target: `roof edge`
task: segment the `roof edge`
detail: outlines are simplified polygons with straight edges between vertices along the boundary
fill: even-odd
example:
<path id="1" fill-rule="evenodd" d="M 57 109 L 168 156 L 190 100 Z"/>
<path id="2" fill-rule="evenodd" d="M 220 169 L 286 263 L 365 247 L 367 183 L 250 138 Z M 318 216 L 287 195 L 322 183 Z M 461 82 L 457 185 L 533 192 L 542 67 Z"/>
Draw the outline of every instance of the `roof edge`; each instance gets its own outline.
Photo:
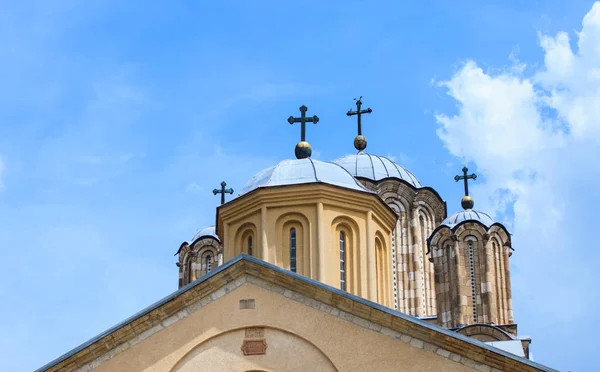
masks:
<path id="1" fill-rule="evenodd" d="M 310 286 L 320 288 L 353 301 L 372 308 L 414 324 L 418 325 L 447 337 L 453 338 L 512 360 L 543 371 L 556 371 L 548 367 L 532 361 L 512 354 L 479 341 L 419 319 L 386 307 L 309 278 L 245 254 L 240 254 L 210 273 L 174 292 L 103 332 L 36 370 L 35 372 L 41 372 L 53 367 L 73 356 L 84 349 L 106 337 L 117 330 L 124 327 L 135 320 L 157 309 L 193 288 L 201 285 L 215 276 L 222 274 L 241 262 L 247 262 L 273 271 L 277 274 L 289 276 Z M 244 275 L 249 275 L 269 281 L 263 277 L 258 277 L 251 267 L 246 269 Z M 215 291 L 227 284 L 221 281 L 221 286 L 213 287 L 211 292 Z M 487 357 L 482 356 L 482 361 L 477 361 L 485 364 Z M 421 336 L 413 336 L 419 339 L 424 339 L 420 331 Z M 280 287 L 285 287 L 285 283 L 278 283 Z M 364 315 L 353 315 L 364 319 Z M 344 309 L 351 314 L 352 310 Z M 376 323 L 376 320 L 368 319 Z M 466 358 L 473 359 L 471 356 Z"/>

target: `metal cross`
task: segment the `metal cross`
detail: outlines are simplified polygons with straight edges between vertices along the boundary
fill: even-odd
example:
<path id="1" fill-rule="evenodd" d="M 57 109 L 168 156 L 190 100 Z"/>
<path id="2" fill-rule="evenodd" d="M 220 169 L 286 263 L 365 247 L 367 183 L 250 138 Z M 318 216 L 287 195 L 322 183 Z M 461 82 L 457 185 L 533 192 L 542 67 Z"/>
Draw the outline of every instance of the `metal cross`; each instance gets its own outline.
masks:
<path id="1" fill-rule="evenodd" d="M 372 109 L 370 108 L 365 109 L 367 110 L 361 110 L 362 103 L 361 98 L 362 100 L 362 96 L 360 96 L 359 99 L 354 99 L 356 102 L 357 110 L 355 111 L 349 110 L 345 115 L 350 116 L 357 115 L 358 123 L 358 135 L 362 135 L 361 116 L 363 114 L 368 114 L 372 113 Z"/>
<path id="2" fill-rule="evenodd" d="M 463 176 L 458 176 L 457 174 L 454 178 L 456 182 L 460 181 L 461 179 L 464 180 L 465 197 L 469 195 L 468 190 L 468 179 L 471 179 L 476 180 L 477 176 L 475 173 L 468 175 L 467 176 L 468 168 L 464 167 L 462 169 L 463 173 Z"/>
<path id="3" fill-rule="evenodd" d="M 299 109 L 301 113 L 301 117 L 300 118 L 296 118 L 292 116 L 288 117 L 288 122 L 293 125 L 295 123 L 301 123 L 301 141 L 305 141 L 305 123 L 307 122 L 311 122 L 315 125 L 319 120 L 319 118 L 315 115 L 311 117 L 307 118 L 306 115 L 307 107 L 303 105 L 299 108 Z"/>
<path id="4" fill-rule="evenodd" d="M 226 189 L 227 184 L 226 183 L 224 180 L 222 183 L 221 181 L 221 188 L 220 190 L 216 189 L 213 190 L 213 194 L 216 195 L 220 193 L 221 195 L 221 205 L 225 203 L 225 195 L 226 193 L 233 194 L 234 192 L 234 190 L 232 188 Z"/>

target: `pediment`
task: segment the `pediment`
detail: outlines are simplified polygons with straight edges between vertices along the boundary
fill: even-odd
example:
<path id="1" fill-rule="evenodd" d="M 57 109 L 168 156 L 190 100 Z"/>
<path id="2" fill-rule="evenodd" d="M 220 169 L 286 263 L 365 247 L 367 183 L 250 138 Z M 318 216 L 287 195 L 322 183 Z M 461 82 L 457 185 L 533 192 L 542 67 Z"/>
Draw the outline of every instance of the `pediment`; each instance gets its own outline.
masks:
<path id="1" fill-rule="evenodd" d="M 439 370 L 462 371 L 474 368 L 529 371 L 550 369 L 507 353 L 466 337 L 416 319 L 250 257 L 239 256 L 214 272 L 192 283 L 131 318 L 96 337 L 38 371 L 142 371 L 149 370 L 172 371 L 204 370 L 203 366 L 213 366 L 205 370 L 236 371 L 302 371 L 308 370 L 339 371 L 389 371 L 401 367 L 403 371 Z M 306 362 L 295 362 L 295 358 L 303 358 Z"/>

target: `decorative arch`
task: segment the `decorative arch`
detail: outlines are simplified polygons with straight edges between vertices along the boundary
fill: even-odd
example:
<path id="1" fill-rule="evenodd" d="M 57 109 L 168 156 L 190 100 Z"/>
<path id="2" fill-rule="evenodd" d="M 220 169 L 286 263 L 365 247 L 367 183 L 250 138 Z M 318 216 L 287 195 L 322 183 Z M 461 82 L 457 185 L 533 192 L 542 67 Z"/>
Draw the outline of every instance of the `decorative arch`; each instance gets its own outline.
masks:
<path id="1" fill-rule="evenodd" d="M 256 256 L 257 254 L 257 229 L 254 223 L 247 222 L 249 223 L 242 224 L 236 231 L 234 241 L 234 256 L 243 253 Z M 253 242 L 250 247 L 249 242 Z"/>
<path id="2" fill-rule="evenodd" d="M 484 241 L 484 236 L 487 232 L 483 225 L 479 223 L 471 222 L 473 223 L 466 223 L 459 226 L 455 228 L 454 233 L 459 241 L 465 241 L 465 238 L 470 235 L 474 236 L 479 241 Z"/>
<path id="3" fill-rule="evenodd" d="M 510 279 L 509 258 L 512 253 L 512 248 L 510 244 L 509 236 L 503 234 L 504 230 L 500 227 L 493 228 L 495 229 L 490 228 L 490 237 L 488 242 L 487 253 L 489 257 L 488 275 L 490 276 L 490 290 L 494 292 L 490 294 L 490 301 L 493 301 L 493 308 L 492 321 L 499 324 L 509 324 L 513 322 L 512 315 Z"/>
<path id="4" fill-rule="evenodd" d="M 463 327 L 455 332 L 469 337 L 474 338 L 480 341 L 506 341 L 515 340 L 514 336 L 511 335 L 498 327 L 492 325 L 484 324 L 474 324 Z"/>
<path id="5" fill-rule="evenodd" d="M 292 228 L 295 232 L 295 236 L 296 272 L 306 276 L 310 276 L 310 223 L 308 219 L 304 214 L 297 212 L 290 212 L 282 215 L 277 218 L 275 225 L 275 230 L 277 235 L 276 240 L 276 248 L 275 256 L 277 265 L 285 268 L 291 270 L 292 252 L 292 240 L 291 238 Z"/>
<path id="6" fill-rule="evenodd" d="M 333 273 L 340 273 L 339 282 L 340 280 L 340 289 L 342 280 L 345 280 L 345 290 L 357 295 L 361 295 L 360 290 L 361 274 L 363 270 L 361 270 L 361 260 L 360 247 L 361 247 L 359 226 L 352 218 L 345 216 L 338 216 L 332 222 L 331 227 L 332 245 L 331 262 Z M 345 274 L 342 278 L 342 268 Z M 342 233 L 344 240 L 342 243 Z M 343 252 L 340 251 L 343 247 Z"/>
<path id="7" fill-rule="evenodd" d="M 216 255 L 212 250 L 208 249 L 203 251 L 205 252 L 200 254 L 200 260 L 201 270 L 203 274 L 207 274 L 209 273 L 217 266 L 215 261 Z"/>
<path id="8" fill-rule="evenodd" d="M 183 255 L 181 267 L 182 269 L 182 281 L 181 286 L 182 286 L 186 285 L 192 281 L 191 279 L 192 263 L 191 256 L 191 252 L 187 251 L 183 254 Z"/>
<path id="9" fill-rule="evenodd" d="M 244 339 L 245 328 L 238 328 L 225 331 L 208 338 L 192 348 L 180 359 L 175 363 L 169 372 L 193 372 L 203 370 L 215 371 L 230 370 L 232 365 L 246 371 L 273 371 L 286 370 L 290 360 L 294 360 L 294 366 L 299 370 L 310 370 L 315 365 L 319 365 L 319 371 L 328 372 L 339 372 L 328 356 L 312 342 L 301 336 L 283 329 L 271 327 L 262 327 L 264 331 L 265 337 L 269 342 L 266 353 L 249 358 L 240 352 L 240 340 Z M 283 345 L 275 352 L 268 352 L 272 345 Z M 295 357 L 298 353 L 306 357 L 300 359 Z"/>
<path id="10" fill-rule="evenodd" d="M 419 242 L 419 249 L 417 253 L 419 260 L 418 264 L 419 268 L 421 284 L 421 291 L 420 295 L 421 303 L 424 313 L 423 315 L 435 315 L 437 311 L 435 287 L 435 271 L 434 266 L 428 258 L 428 246 L 427 241 L 429 236 L 434 229 L 435 220 L 434 211 L 422 200 L 416 210 L 418 225 L 418 236 L 416 240 Z"/>
<path id="11" fill-rule="evenodd" d="M 444 201 L 434 189 L 427 187 L 416 190 L 415 201 L 416 203 L 427 206 L 432 216 L 434 216 L 436 221 L 441 222 L 447 215 L 447 209 L 446 204 Z"/>
<path id="12" fill-rule="evenodd" d="M 404 248 L 407 244 L 406 239 L 402 237 L 402 232 L 407 224 L 407 217 L 406 208 L 402 201 L 391 196 L 384 199 L 384 200 L 388 205 L 398 216 L 394 230 L 392 231 L 391 250 L 391 263 L 392 275 L 393 297 L 393 305 L 396 310 L 400 309 L 404 310 L 406 306 L 405 301 L 399 301 L 399 297 L 403 298 L 405 296 L 399 296 L 398 293 L 400 290 L 403 295 L 403 289 L 398 282 L 398 264 L 404 252 Z"/>
<path id="13" fill-rule="evenodd" d="M 389 302 L 390 292 L 390 261 L 391 253 L 385 242 L 387 242 L 383 234 L 378 230 L 375 235 L 375 256 L 376 270 L 377 302 L 386 306 L 390 306 L 390 300 Z"/>

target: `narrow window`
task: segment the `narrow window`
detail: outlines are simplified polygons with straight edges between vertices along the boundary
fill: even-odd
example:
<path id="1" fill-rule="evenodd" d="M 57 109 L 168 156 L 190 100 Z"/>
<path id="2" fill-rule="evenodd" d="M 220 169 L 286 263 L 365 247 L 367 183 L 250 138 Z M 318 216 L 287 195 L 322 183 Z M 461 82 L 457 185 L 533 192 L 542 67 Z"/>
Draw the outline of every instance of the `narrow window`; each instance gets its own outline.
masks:
<path id="1" fill-rule="evenodd" d="M 247 251 L 250 256 L 254 255 L 253 254 L 253 243 L 252 236 L 249 236 L 248 238 L 247 247 Z"/>
<path id="2" fill-rule="evenodd" d="M 296 229 L 291 227 L 290 232 L 290 269 L 292 272 L 296 272 Z"/>
<path id="3" fill-rule="evenodd" d="M 340 289 L 345 291 L 346 290 L 345 263 L 346 239 L 345 234 L 342 230 L 340 233 L 339 252 L 340 250 Z"/>
<path id="4" fill-rule="evenodd" d="M 477 300 L 476 291 L 475 274 L 474 257 L 473 246 L 473 242 L 469 240 L 468 245 L 468 253 L 469 257 L 470 275 L 472 295 L 472 300 L 473 320 L 476 324 L 478 320 L 477 313 Z"/>
<path id="5" fill-rule="evenodd" d="M 205 260 L 206 266 L 206 272 L 209 273 L 211 272 L 212 258 L 210 255 L 207 255 Z"/>

